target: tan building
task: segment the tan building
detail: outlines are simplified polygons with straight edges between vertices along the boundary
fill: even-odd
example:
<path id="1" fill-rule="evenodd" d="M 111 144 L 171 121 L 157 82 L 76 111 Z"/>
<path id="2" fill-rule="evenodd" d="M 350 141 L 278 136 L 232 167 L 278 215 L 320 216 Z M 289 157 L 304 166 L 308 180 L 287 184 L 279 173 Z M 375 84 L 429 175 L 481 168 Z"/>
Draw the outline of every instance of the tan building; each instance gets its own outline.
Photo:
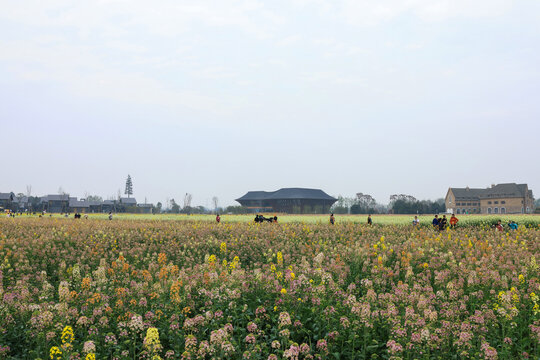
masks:
<path id="1" fill-rule="evenodd" d="M 485 189 L 475 188 L 449 188 L 445 201 L 447 212 L 458 214 L 515 214 L 532 213 L 534 210 L 534 200 L 532 190 L 528 189 L 528 184 L 507 183 L 495 185 Z"/>

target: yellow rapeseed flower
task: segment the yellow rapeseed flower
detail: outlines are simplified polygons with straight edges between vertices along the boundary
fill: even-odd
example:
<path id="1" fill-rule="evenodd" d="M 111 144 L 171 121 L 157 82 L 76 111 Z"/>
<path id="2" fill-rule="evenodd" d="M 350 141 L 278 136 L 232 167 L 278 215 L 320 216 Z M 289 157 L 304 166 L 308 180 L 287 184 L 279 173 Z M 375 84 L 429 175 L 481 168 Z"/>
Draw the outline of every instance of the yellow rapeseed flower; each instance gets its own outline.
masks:
<path id="1" fill-rule="evenodd" d="M 50 359 L 52 360 L 61 359 L 62 352 L 59 347 L 53 346 L 50 350 Z"/>
<path id="2" fill-rule="evenodd" d="M 96 357 L 94 353 L 88 353 L 85 358 L 85 360 L 96 360 Z"/>
<path id="3" fill-rule="evenodd" d="M 281 294 L 286 295 L 287 294 L 287 290 L 284 288 L 281 289 Z"/>
<path id="4" fill-rule="evenodd" d="M 149 328 L 148 328 L 144 343 L 145 348 L 149 350 L 152 353 L 159 350 L 161 346 L 159 338 L 159 333 L 157 328 L 153 327 Z"/>
<path id="5" fill-rule="evenodd" d="M 225 253 L 227 250 L 227 246 L 225 242 L 221 242 L 220 249 L 221 252 Z"/>
<path id="6" fill-rule="evenodd" d="M 63 344 L 70 344 L 72 343 L 74 339 L 74 335 L 73 330 L 71 326 L 65 326 L 65 327 L 62 332 L 61 339 Z"/>
<path id="7" fill-rule="evenodd" d="M 283 256 L 281 252 L 282 251 L 278 251 L 277 256 L 277 262 L 279 266 L 283 266 Z"/>
<path id="8" fill-rule="evenodd" d="M 519 283 L 522 284 L 525 282 L 524 276 L 521 274 L 518 276 Z"/>

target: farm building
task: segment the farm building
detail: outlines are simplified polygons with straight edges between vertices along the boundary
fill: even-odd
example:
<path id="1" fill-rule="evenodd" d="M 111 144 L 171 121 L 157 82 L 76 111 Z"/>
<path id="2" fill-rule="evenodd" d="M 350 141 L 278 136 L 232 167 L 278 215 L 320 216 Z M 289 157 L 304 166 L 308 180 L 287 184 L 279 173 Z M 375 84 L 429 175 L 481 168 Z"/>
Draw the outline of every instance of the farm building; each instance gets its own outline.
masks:
<path id="1" fill-rule="evenodd" d="M 0 193 L 0 208 L 7 210 L 14 210 L 16 199 L 15 194 L 12 192 L 8 193 Z"/>
<path id="2" fill-rule="evenodd" d="M 85 199 L 77 200 L 77 198 L 70 198 L 69 203 L 69 212 L 88 213 L 98 213 L 102 212 L 102 208 L 103 204 L 101 201 L 89 201 Z"/>
<path id="3" fill-rule="evenodd" d="M 151 214 L 153 213 L 153 204 L 143 203 L 145 204 L 137 204 L 138 213 Z"/>
<path id="4" fill-rule="evenodd" d="M 528 189 L 528 184 L 505 183 L 496 185 L 486 188 L 449 188 L 445 201 L 447 211 L 459 214 L 515 214 L 532 213 L 534 210 L 534 199 L 532 190 Z"/>
<path id="5" fill-rule="evenodd" d="M 69 211 L 69 203 L 70 199 L 68 194 L 64 195 L 49 195 L 41 197 L 41 202 L 44 210 L 51 213 L 61 213 Z"/>
<path id="6" fill-rule="evenodd" d="M 78 200 L 75 198 L 70 198 L 69 201 L 69 210 L 70 212 L 79 213 L 86 213 L 90 212 L 90 206 L 89 202 L 85 201 L 84 199 Z"/>
<path id="7" fill-rule="evenodd" d="M 328 213 L 330 208 L 337 200 L 319 189 L 293 188 L 283 188 L 274 192 L 258 191 L 251 191 L 235 200 L 252 212 L 266 212 L 295 213 Z"/>

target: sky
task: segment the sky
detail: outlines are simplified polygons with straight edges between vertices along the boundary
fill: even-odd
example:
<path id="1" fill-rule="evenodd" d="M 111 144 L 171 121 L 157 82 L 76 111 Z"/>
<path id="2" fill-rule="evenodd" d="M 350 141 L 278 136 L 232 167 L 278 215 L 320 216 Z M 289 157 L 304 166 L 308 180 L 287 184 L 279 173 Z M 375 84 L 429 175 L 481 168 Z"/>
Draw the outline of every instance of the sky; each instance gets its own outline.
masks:
<path id="1" fill-rule="evenodd" d="M 353 196 L 359 192 L 371 194 L 379 203 L 388 203 L 390 194 L 405 193 L 420 199 L 444 198 L 448 187 L 483 187 L 506 182 L 527 183 L 537 197 L 540 193 L 540 65 L 540 2 L 527 0 L 268 0 L 155 0 L 79 0 L 0 0 L 0 143 L 3 149 L 0 192 L 24 192 L 30 184 L 34 195 L 55 194 L 60 187 L 73 196 L 98 195 L 108 198 L 124 191 L 126 175 L 131 174 L 135 198 L 155 203 L 173 198 L 181 204 L 185 193 L 193 194 L 193 205 L 212 207 L 212 197 L 218 196 L 220 206 L 239 205 L 233 200 L 252 190 L 272 191 L 284 187 L 320 188 L 331 195 Z"/>

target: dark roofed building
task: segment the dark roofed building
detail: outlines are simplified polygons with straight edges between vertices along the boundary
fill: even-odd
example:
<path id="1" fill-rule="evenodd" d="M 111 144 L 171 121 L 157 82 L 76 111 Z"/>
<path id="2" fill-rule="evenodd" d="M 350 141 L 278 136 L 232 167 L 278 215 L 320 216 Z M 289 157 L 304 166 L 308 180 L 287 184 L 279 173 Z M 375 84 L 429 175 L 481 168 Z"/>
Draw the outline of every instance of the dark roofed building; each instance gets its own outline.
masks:
<path id="1" fill-rule="evenodd" d="M 77 200 L 77 198 L 71 198 L 70 196 L 69 203 L 69 208 L 71 212 L 86 213 L 100 213 L 102 210 L 103 202 L 99 201 L 89 201 L 85 199 Z"/>
<path id="2" fill-rule="evenodd" d="M 145 203 L 143 204 L 137 204 L 137 208 L 139 213 L 150 214 L 154 213 L 153 212 L 153 208 L 154 208 L 153 204 L 149 203 Z"/>
<path id="3" fill-rule="evenodd" d="M 105 200 L 102 205 L 102 212 L 115 212 L 116 210 L 117 204 L 116 200 Z"/>
<path id="4" fill-rule="evenodd" d="M 79 213 L 85 213 L 89 212 L 90 205 L 89 202 L 82 199 L 81 200 L 77 200 L 77 198 L 70 198 L 69 201 L 69 210 L 70 212 Z"/>
<path id="5" fill-rule="evenodd" d="M 485 189 L 478 188 L 474 189 L 469 187 L 463 188 L 449 188 L 445 200 L 447 211 L 459 214 L 472 214 L 476 213 L 489 214 L 505 214 L 532 213 L 534 209 L 534 199 L 532 190 L 528 189 L 528 184 L 505 183 L 503 184 L 493 185 Z"/>
<path id="6" fill-rule="evenodd" d="M 337 200 L 319 189 L 293 188 L 283 188 L 274 192 L 256 191 L 251 191 L 236 200 L 243 206 L 253 212 L 269 211 L 285 213 L 324 213 L 328 212 L 330 208 Z"/>
<path id="7" fill-rule="evenodd" d="M 57 213 L 61 213 L 69 211 L 69 203 L 70 199 L 69 195 L 65 194 L 66 195 L 48 195 L 41 198 L 41 201 L 43 205 L 43 209 L 48 212 Z"/>
<path id="8" fill-rule="evenodd" d="M 135 198 L 127 198 L 123 197 L 125 198 L 120 198 L 120 203 L 126 206 L 136 206 L 137 204 L 137 202 Z"/>
<path id="9" fill-rule="evenodd" d="M 0 208 L 5 209 L 14 210 L 13 207 L 15 206 L 16 198 L 15 194 L 12 192 L 8 192 L 10 193 L 0 193 Z"/>

